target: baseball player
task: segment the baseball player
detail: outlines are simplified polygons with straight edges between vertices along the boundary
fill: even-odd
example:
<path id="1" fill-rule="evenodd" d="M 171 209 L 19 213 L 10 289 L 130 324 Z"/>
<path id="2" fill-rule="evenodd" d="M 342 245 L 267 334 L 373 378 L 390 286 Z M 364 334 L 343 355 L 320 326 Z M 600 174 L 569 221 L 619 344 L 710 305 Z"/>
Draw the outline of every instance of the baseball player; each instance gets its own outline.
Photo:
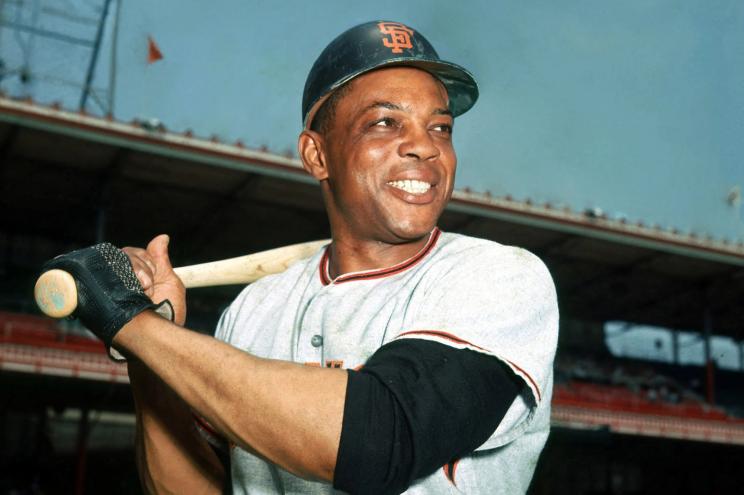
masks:
<path id="1" fill-rule="evenodd" d="M 185 292 L 168 259 L 166 235 L 157 237 L 144 249 L 96 246 L 54 259 L 46 268 L 63 268 L 74 274 L 80 289 L 78 315 L 106 344 L 127 356 L 137 413 L 137 450 L 142 483 L 148 492 L 202 493 L 301 494 L 353 493 L 366 494 L 514 494 L 526 492 L 549 429 L 552 365 L 557 339 L 558 315 L 553 282 L 541 260 L 523 249 L 441 231 L 435 226 L 452 192 L 457 161 L 451 140 L 454 118 L 471 108 L 479 95 L 475 81 L 463 67 L 441 60 L 427 40 L 413 28 L 396 22 L 374 21 L 351 28 L 329 44 L 312 67 L 304 91 L 299 149 L 304 168 L 319 181 L 332 229 L 332 243 L 307 260 L 246 287 L 221 317 L 214 339 L 182 328 L 185 318 Z M 171 307 L 173 322 L 154 313 L 153 309 Z"/>

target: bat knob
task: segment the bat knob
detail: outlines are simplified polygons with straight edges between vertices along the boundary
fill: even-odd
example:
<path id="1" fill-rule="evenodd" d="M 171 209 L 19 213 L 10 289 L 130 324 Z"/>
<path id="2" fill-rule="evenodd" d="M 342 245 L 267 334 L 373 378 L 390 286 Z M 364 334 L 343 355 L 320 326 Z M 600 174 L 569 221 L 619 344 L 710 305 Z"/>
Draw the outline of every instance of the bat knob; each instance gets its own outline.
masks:
<path id="1" fill-rule="evenodd" d="M 42 274 L 38 279 L 35 285 L 34 291 L 34 295 L 37 305 L 44 314 L 54 318 L 61 318 L 66 317 L 73 313 L 76 308 L 78 303 L 77 288 L 74 278 L 68 273 L 62 270 L 56 269 L 52 269 Z"/>

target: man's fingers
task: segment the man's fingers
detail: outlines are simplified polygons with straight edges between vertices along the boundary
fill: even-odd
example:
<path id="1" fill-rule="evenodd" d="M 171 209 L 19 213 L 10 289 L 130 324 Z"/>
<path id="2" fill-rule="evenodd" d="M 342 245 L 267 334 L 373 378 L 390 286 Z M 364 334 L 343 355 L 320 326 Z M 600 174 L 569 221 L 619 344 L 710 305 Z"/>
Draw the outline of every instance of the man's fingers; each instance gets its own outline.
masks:
<path id="1" fill-rule="evenodd" d="M 129 258 L 142 287 L 146 294 L 152 298 L 158 292 L 163 284 L 180 284 L 180 279 L 174 274 L 168 254 L 169 236 L 165 234 L 161 234 L 153 239 L 149 242 L 146 249 L 131 247 L 127 247 L 122 250 Z"/>
<path id="2" fill-rule="evenodd" d="M 133 270 L 137 277 L 145 292 L 149 295 L 152 291 L 155 274 L 155 264 L 149 259 L 150 257 L 148 253 L 144 250 L 139 248 L 125 247 L 122 250 L 128 257 L 132 265 Z"/>
<path id="3" fill-rule="evenodd" d="M 143 270 L 134 270 L 143 289 L 146 291 L 152 287 L 153 282 L 151 277 Z"/>
<path id="4" fill-rule="evenodd" d="M 158 268 L 159 267 L 168 270 L 172 269 L 168 253 L 169 237 L 167 234 L 161 234 L 151 240 L 147 247 L 147 253 L 152 258 Z"/>
<path id="5" fill-rule="evenodd" d="M 142 263 L 146 265 L 148 270 L 153 277 L 156 274 L 157 270 L 156 264 L 151 255 L 145 250 L 141 248 L 126 247 L 122 249 L 130 258 L 134 257 Z"/>

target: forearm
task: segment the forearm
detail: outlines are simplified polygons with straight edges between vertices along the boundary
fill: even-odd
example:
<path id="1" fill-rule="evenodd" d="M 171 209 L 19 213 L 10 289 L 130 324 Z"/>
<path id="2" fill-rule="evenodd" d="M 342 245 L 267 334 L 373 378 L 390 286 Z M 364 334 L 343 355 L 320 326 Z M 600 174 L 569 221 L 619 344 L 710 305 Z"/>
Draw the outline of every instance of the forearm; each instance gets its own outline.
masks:
<path id="1" fill-rule="evenodd" d="M 216 455 L 204 439 L 195 431 L 190 409 L 176 394 L 141 362 L 131 358 L 129 365 L 129 371 L 137 417 L 136 451 L 138 468 L 142 485 L 146 493 L 221 493 L 224 475 L 223 468 Z"/>
<path id="2" fill-rule="evenodd" d="M 287 362 L 258 358 L 212 338 L 180 328 L 149 312 L 145 312 L 135 318 L 120 331 L 115 340 L 117 346 L 138 357 L 181 397 L 187 404 L 204 417 L 229 440 L 302 477 L 332 481 L 341 431 L 347 376 L 345 371 L 309 367 Z"/>

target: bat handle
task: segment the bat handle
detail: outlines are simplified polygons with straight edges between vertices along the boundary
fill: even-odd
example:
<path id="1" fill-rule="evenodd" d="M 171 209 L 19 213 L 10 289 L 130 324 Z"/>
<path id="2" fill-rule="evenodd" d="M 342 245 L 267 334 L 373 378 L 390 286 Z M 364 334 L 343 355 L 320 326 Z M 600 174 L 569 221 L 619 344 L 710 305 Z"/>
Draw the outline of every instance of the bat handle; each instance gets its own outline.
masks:
<path id="1" fill-rule="evenodd" d="M 38 279 L 35 285 L 34 292 L 35 299 L 38 306 L 44 314 L 54 318 L 63 318 L 72 314 L 76 308 L 78 303 L 77 287 L 74 278 L 67 272 L 57 269 L 53 269 L 43 273 Z"/>

